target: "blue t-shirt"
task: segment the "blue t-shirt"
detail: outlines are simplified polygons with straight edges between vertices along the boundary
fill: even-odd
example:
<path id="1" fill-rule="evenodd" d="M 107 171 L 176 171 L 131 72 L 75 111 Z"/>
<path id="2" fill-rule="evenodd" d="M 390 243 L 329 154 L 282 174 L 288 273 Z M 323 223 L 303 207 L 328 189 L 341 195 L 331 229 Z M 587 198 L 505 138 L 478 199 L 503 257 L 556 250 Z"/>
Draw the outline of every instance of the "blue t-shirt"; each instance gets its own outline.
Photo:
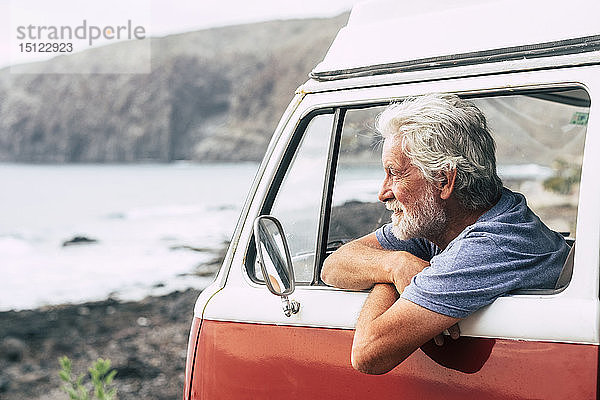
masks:
<path id="1" fill-rule="evenodd" d="M 431 263 L 423 271 L 416 275 L 402 293 L 401 297 L 435 312 L 457 318 L 464 318 L 480 308 L 493 302 L 497 297 L 517 289 L 542 288 L 554 288 L 570 248 L 561 235 L 549 229 L 528 207 L 524 196 L 504 188 L 500 199 L 496 205 L 478 219 L 474 224 L 467 227 L 442 251 L 432 243 L 422 238 L 399 240 L 392 233 L 391 224 L 384 225 L 376 231 L 377 238 L 382 247 L 389 250 L 406 251 Z"/>

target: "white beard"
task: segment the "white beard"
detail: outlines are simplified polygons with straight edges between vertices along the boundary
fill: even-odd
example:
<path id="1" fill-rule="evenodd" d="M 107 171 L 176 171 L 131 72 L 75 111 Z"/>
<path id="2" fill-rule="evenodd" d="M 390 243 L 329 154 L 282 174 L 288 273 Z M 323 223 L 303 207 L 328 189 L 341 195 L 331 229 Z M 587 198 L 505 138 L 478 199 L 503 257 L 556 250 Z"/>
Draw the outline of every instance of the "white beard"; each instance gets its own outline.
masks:
<path id="1" fill-rule="evenodd" d="M 446 212 L 440 205 L 435 202 L 433 189 L 428 185 L 426 189 L 422 193 L 421 198 L 416 199 L 408 211 L 407 207 L 397 200 L 391 200 L 386 203 L 386 208 L 392 212 L 392 232 L 397 239 L 404 240 L 421 237 L 431 241 L 439 237 L 445 228 L 447 220 Z"/>

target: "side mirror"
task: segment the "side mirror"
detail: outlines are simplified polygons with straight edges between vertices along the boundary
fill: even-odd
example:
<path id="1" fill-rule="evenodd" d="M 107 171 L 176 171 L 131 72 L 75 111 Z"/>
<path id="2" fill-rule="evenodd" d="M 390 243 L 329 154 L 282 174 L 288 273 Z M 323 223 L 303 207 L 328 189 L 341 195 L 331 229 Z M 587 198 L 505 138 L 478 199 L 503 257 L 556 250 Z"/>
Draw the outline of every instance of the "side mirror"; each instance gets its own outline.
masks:
<path id="1" fill-rule="evenodd" d="M 284 307 L 284 312 L 286 316 L 291 316 L 292 313 L 298 313 L 300 305 L 296 301 L 287 299 L 293 292 L 295 288 L 293 267 L 287 241 L 280 222 L 273 216 L 266 215 L 257 217 L 254 223 L 254 231 L 257 254 L 257 260 L 260 266 L 266 285 L 270 292 L 281 297 Z"/>

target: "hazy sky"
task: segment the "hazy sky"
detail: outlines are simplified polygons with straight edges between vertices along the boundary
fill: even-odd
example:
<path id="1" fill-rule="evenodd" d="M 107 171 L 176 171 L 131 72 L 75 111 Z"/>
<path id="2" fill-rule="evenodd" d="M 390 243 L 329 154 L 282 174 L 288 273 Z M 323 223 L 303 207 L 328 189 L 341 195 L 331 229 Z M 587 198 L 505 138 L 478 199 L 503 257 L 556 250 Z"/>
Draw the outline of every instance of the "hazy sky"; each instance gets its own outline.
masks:
<path id="1" fill-rule="evenodd" d="M 293 1 L 283 0 L 254 0 L 250 1 L 230 0 L 121 0 L 120 2 L 107 0 L 100 1 L 78 0 L 0 0 L 0 68 L 16 63 L 32 60 L 24 57 L 15 50 L 20 42 L 16 41 L 16 27 L 32 24 L 47 25 L 80 24 L 83 19 L 98 24 L 116 23 L 116 19 L 131 19 L 135 21 L 142 21 L 146 28 L 146 36 L 161 36 L 211 27 L 268 20 L 322 16 L 323 17 L 333 16 L 350 9 L 359 0 L 297 0 Z"/>

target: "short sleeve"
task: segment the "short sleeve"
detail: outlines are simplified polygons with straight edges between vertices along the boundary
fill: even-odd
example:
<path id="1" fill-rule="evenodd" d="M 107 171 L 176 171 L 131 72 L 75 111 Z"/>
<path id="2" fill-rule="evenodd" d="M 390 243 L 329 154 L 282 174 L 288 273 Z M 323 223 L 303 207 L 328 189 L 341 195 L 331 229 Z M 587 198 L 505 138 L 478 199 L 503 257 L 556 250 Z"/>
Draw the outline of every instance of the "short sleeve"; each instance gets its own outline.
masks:
<path id="1" fill-rule="evenodd" d="M 440 253 L 439 248 L 431 242 L 423 238 L 417 238 L 405 240 L 397 239 L 392 232 L 392 224 L 386 224 L 380 228 L 375 232 L 377 240 L 382 247 L 387 250 L 402 251 L 406 251 L 426 261 L 430 261 L 435 255 Z"/>
<path id="2" fill-rule="evenodd" d="M 464 318 L 479 309 L 491 303 L 499 296 L 516 288 L 523 277 L 523 272 L 516 268 L 514 263 L 509 262 L 503 251 L 489 237 L 483 236 L 468 237 L 452 244 L 443 252 L 431 259 L 430 266 L 415 276 L 400 296 L 429 310 L 456 318 Z"/>

